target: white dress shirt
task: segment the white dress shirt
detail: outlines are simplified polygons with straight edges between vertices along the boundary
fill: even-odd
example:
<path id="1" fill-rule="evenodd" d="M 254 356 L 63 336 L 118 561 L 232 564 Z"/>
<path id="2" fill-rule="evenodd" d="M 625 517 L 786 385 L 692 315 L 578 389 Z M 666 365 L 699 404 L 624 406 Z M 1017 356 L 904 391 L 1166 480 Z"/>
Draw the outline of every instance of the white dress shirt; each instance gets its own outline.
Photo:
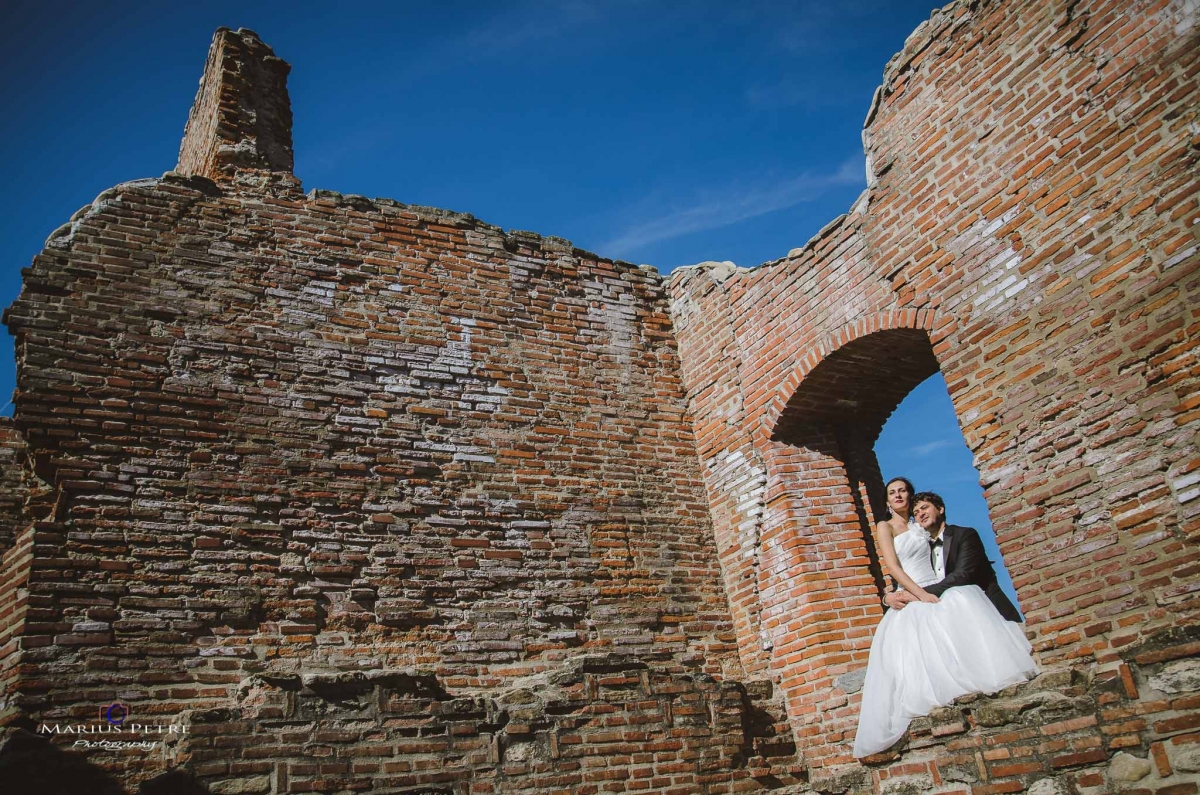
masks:
<path id="1" fill-rule="evenodd" d="M 931 551 L 931 560 L 934 571 L 939 581 L 945 578 L 944 549 L 945 533 L 943 529 L 936 540 L 943 542 L 935 544 Z"/>

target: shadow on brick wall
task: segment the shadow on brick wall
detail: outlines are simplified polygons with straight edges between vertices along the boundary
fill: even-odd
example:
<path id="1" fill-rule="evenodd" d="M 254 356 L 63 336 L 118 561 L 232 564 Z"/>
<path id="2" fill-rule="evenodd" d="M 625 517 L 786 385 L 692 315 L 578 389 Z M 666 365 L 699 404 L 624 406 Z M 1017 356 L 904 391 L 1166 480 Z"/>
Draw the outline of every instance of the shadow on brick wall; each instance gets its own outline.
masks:
<path id="1" fill-rule="evenodd" d="M 6 791 L 16 793 L 37 793 L 41 795 L 60 795 L 86 793 L 97 795 L 126 795 L 126 790 L 104 770 L 90 763 L 80 755 L 62 750 L 48 740 L 22 728 L 15 731 L 0 750 L 0 778 Z"/>
<path id="2" fill-rule="evenodd" d="M 62 750 L 47 739 L 23 728 L 17 728 L 0 748 L 0 781 L 5 792 L 44 795 L 127 795 L 128 790 L 105 770 L 89 762 L 79 754 Z M 184 771 L 174 770 L 141 783 L 136 791 L 138 795 L 207 795 L 210 791 Z"/>

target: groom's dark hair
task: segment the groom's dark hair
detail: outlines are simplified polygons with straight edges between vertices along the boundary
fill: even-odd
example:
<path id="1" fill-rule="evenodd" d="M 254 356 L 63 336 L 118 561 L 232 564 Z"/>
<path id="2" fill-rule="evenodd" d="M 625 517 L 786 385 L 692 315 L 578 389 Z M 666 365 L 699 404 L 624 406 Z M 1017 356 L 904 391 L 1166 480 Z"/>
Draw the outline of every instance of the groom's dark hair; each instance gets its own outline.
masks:
<path id="1" fill-rule="evenodd" d="M 926 491 L 915 494 L 912 499 L 912 506 L 914 507 L 921 502 L 928 502 L 935 506 L 944 516 L 945 512 L 945 507 L 943 499 L 937 493 Z"/>

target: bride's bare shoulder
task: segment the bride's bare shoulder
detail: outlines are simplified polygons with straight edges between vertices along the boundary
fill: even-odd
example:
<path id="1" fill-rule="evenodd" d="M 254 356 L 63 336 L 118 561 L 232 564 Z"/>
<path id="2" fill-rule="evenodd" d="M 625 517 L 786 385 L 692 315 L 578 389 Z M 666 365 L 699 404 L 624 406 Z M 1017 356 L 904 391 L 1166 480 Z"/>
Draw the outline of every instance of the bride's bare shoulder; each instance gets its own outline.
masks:
<path id="1" fill-rule="evenodd" d="M 877 530 L 880 534 L 886 533 L 890 537 L 894 537 L 904 532 L 908 529 L 907 524 L 900 521 L 897 517 L 894 516 L 878 523 Z"/>

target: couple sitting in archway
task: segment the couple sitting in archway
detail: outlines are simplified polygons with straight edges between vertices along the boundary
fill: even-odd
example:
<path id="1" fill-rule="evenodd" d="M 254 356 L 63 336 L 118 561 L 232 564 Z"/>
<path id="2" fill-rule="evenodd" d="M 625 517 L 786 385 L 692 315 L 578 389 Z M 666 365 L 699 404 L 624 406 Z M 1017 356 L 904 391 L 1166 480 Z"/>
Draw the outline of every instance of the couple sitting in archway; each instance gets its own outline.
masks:
<path id="1" fill-rule="evenodd" d="M 884 599 L 890 609 L 877 627 L 870 653 L 853 753 L 858 758 L 882 752 L 902 737 L 910 721 L 969 692 L 994 692 L 1029 678 L 1037 671 L 1016 609 L 1002 591 L 975 529 L 946 524 L 944 502 L 933 492 L 915 493 L 910 481 L 896 477 L 885 486 L 891 517 L 878 525 L 878 541 L 881 555 L 902 590 L 891 591 Z"/>

